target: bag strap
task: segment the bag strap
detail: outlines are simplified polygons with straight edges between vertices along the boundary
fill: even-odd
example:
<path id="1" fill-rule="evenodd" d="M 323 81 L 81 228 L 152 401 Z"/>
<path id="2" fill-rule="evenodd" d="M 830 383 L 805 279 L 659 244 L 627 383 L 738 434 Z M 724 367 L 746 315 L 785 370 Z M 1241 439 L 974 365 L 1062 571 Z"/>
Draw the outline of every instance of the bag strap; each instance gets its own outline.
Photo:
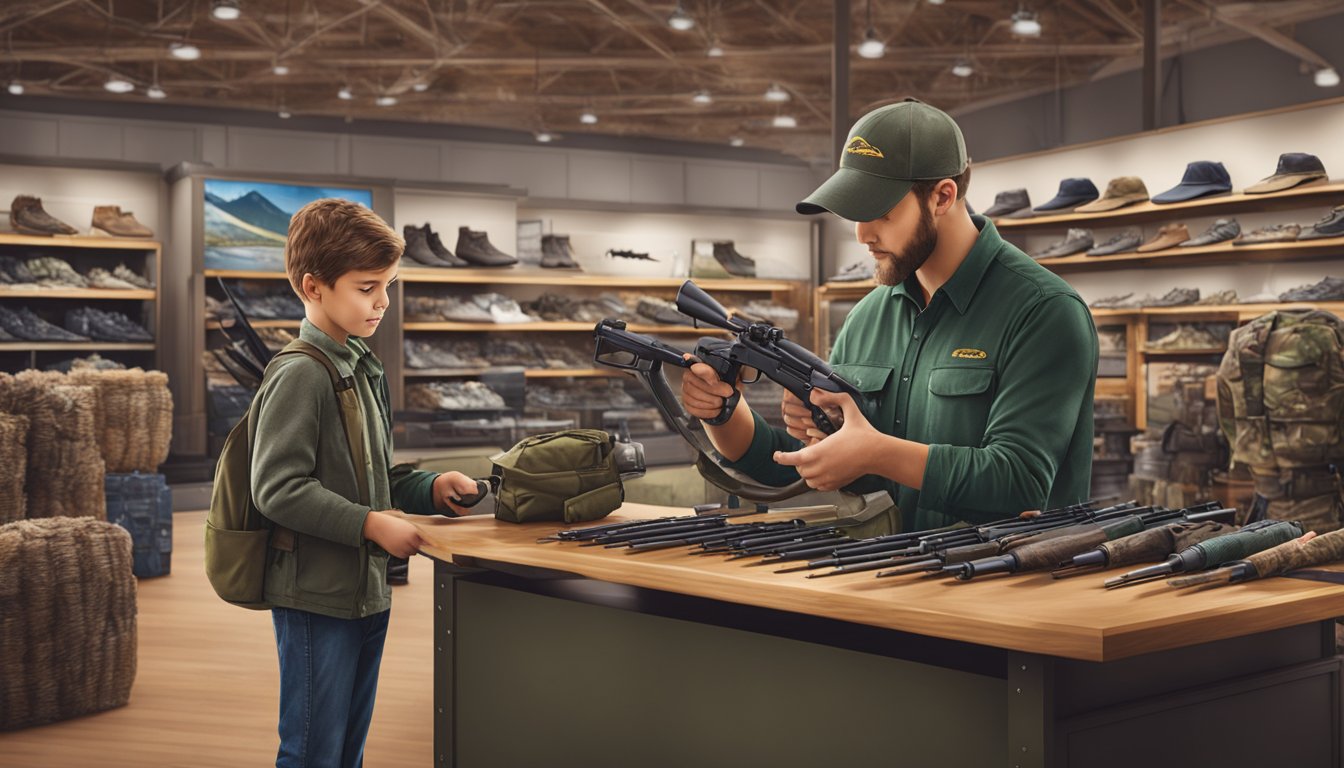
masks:
<path id="1" fill-rule="evenodd" d="M 329 375 L 339 406 L 339 412 L 354 466 L 356 482 L 361 504 L 371 504 L 367 473 L 365 469 L 367 460 L 364 437 L 364 418 L 353 376 L 342 377 L 334 364 L 320 348 L 300 339 L 295 339 L 278 352 L 272 360 L 288 355 L 304 355 L 321 363 Z M 255 425 L 250 430 L 250 436 L 254 436 Z M 267 375 L 271 371 L 268 365 Z"/>

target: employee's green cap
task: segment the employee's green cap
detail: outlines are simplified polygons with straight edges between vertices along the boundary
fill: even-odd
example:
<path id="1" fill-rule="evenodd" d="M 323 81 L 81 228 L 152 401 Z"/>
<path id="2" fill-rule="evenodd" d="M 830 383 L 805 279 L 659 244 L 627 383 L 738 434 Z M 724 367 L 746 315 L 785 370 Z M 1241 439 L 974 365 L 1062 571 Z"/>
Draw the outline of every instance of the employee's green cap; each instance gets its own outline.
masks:
<path id="1" fill-rule="evenodd" d="M 863 116 L 851 129 L 843 151 L 839 169 L 813 193 L 795 207 L 799 214 L 816 214 L 828 211 L 850 221 L 872 221 L 885 215 L 903 198 L 916 181 L 950 178 L 961 174 L 967 166 L 967 155 L 963 136 L 955 121 L 942 111 L 913 98 L 876 109 Z"/>

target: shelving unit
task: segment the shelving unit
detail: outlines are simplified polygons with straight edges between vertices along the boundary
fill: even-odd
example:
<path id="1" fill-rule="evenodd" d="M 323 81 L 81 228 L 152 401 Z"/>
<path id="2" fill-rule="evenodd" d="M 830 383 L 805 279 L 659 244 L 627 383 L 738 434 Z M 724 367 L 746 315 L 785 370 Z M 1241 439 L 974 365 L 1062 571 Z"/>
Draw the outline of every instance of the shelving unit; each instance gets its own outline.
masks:
<path id="1" fill-rule="evenodd" d="M 1207 266 L 1252 262 L 1285 261 L 1337 258 L 1344 254 L 1344 237 L 1272 243 L 1265 243 L 1237 246 L 1230 241 L 1206 246 L 1178 247 L 1144 253 L 1133 252 L 1104 256 L 1092 257 L 1084 254 L 1036 260 L 1044 267 L 1058 273 L 1119 268 L 1148 267 Z"/>
<path id="2" fill-rule="evenodd" d="M 602 368 L 603 369 L 525 369 L 524 374 L 526 378 L 598 378 L 619 377 L 626 374 L 618 370 Z M 465 369 L 419 369 L 405 368 L 403 374 L 404 378 L 472 378 L 480 376 L 490 370 L 485 368 Z"/>
<path id="3" fill-rule="evenodd" d="M 595 324 L 590 322 L 564 322 L 492 323 L 407 321 L 402 326 L 405 331 L 484 332 L 592 332 Z M 651 334 L 681 334 L 704 335 L 727 333 L 719 328 L 663 324 L 628 324 L 627 330 L 638 333 Z"/>
<path id="4" fill-rule="evenodd" d="M 80 303 L 105 307 L 110 311 L 122 312 L 141 322 L 157 341 L 159 335 L 161 246 L 159 242 L 145 239 L 74 236 L 34 236 L 0 232 L 0 254 L 29 258 L 37 255 L 54 256 L 68 262 L 78 273 L 85 274 L 95 266 L 110 270 L 121 262 L 152 282 L 155 289 L 113 289 L 54 287 L 17 288 L 0 285 L 0 304 L 7 306 L 27 306 L 57 325 L 61 325 L 57 317 Z M 62 358 L 55 353 L 112 352 L 125 364 L 151 368 L 159 367 L 159 348 L 157 342 L 111 342 L 94 340 L 74 342 L 17 340 L 0 342 L 0 369 L 12 370 L 41 367 Z"/>

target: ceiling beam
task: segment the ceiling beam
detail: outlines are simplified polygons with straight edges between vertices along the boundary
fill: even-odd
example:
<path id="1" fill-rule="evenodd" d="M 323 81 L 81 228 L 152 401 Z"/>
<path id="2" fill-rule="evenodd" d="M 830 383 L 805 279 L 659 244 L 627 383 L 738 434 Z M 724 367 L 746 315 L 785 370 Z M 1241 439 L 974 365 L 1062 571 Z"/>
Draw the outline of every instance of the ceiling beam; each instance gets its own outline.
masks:
<path id="1" fill-rule="evenodd" d="M 1186 5 L 1209 13 L 1214 20 L 1241 31 L 1318 68 L 1331 68 L 1332 64 L 1322 56 L 1299 42 L 1253 17 L 1258 16 L 1271 18 L 1275 16 L 1273 6 L 1263 9 L 1262 13 L 1249 13 L 1245 16 L 1231 13 L 1217 6 L 1191 0 L 1182 0 Z"/>

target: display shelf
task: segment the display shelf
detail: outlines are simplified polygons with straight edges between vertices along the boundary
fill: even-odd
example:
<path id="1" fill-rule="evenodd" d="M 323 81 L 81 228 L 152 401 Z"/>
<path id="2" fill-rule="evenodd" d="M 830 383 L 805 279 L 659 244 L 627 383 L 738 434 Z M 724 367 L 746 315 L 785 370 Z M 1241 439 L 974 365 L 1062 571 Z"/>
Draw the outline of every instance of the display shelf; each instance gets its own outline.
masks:
<path id="1" fill-rule="evenodd" d="M 16 342 L 0 342 L 0 351 L 17 351 L 21 352 L 48 351 L 153 351 L 157 348 L 153 342 L 136 343 L 91 341 L 85 342 L 44 342 L 18 341 Z"/>
<path id="2" fill-rule="evenodd" d="M 1280 311 L 1310 309 L 1320 309 L 1337 314 L 1344 313 L 1344 300 L 1331 302 L 1298 302 L 1216 305 L 1190 305 L 1174 307 L 1157 307 L 1143 308 L 1140 313 L 1147 316 L 1214 317 L 1224 317 L 1231 316 L 1240 319 L 1252 319 L 1272 311 Z"/>
<path id="3" fill-rule="evenodd" d="M 1227 352 L 1225 348 L 1176 349 L 1156 349 L 1144 348 L 1141 353 L 1149 357 L 1178 358 L 1182 357 L 1201 356 L 1221 355 Z"/>
<path id="4" fill-rule="evenodd" d="M 843 282 L 828 282 L 821 285 L 818 289 L 818 293 L 831 299 L 850 298 L 859 298 L 876 288 L 878 284 L 872 280 Z"/>
<path id="5" fill-rule="evenodd" d="M 483 285 L 525 285 L 624 288 L 677 289 L 687 278 L 658 278 L 592 274 L 571 271 L 522 268 L 492 269 L 418 268 L 404 268 L 399 271 L 400 281 L 408 283 L 449 283 Z M 696 284 L 708 291 L 777 292 L 793 290 L 801 281 L 775 280 L 752 278 L 709 278 L 695 280 Z"/>
<path id="6" fill-rule="evenodd" d="M 0 245 L 10 245 L 67 248 L 78 248 L 112 250 L 157 250 L 161 247 L 158 241 L 149 239 L 120 238 L 76 235 L 66 236 L 57 235 L 49 236 L 39 236 L 25 235 L 9 232 L 0 232 Z"/>
<path id="7" fill-rule="evenodd" d="M 37 299 L 128 300 L 157 301 L 157 292 L 152 289 L 123 290 L 105 289 L 48 288 L 44 287 L 33 289 L 17 289 L 0 287 L 0 298 Z"/>
<path id="8" fill-rule="evenodd" d="M 1036 260 L 1040 265 L 1057 273 L 1139 267 L 1165 267 L 1246 263 L 1337 258 L 1344 256 L 1344 237 L 1255 244 L 1239 246 L 1226 242 L 1206 246 L 1178 247 L 1145 253 L 1133 252 L 1108 256 L 1091 257 L 1083 254 Z"/>
<path id="9" fill-rule="evenodd" d="M 1112 211 L 1099 213 L 1067 213 L 1019 219 L 994 218 L 995 227 L 1005 231 L 1027 231 L 1035 229 L 1052 229 L 1085 224 L 1100 226 L 1120 226 L 1136 223 L 1173 218 L 1171 214 L 1214 217 L 1234 213 L 1271 211 L 1322 205 L 1344 198 L 1344 182 L 1301 186 L 1280 192 L 1252 195 L 1237 193 L 1162 205 L 1146 202 L 1142 202 Z"/>
<path id="10" fill-rule="evenodd" d="M 490 323 L 409 321 L 402 324 L 405 331 L 428 331 L 451 332 L 477 331 L 484 332 L 522 332 L 526 331 L 551 332 L 592 332 L 596 324 L 588 322 L 552 322 L 546 321 L 523 323 Z M 699 335 L 727 333 L 721 329 L 708 327 L 696 327 L 681 325 L 644 324 L 632 324 L 627 326 L 627 330 L 638 333 L 651 334 L 695 334 Z"/>
<path id="11" fill-rule="evenodd" d="M 214 270 L 206 269 L 203 273 L 206 278 L 245 279 L 288 279 L 288 274 L 282 271 L 225 270 Z"/>
<path id="12" fill-rule="evenodd" d="M 622 375 L 621 371 L 610 369 L 525 369 L 524 374 L 526 378 L 563 378 L 568 377 L 583 378 L 614 377 Z M 405 368 L 403 374 L 404 378 L 472 378 L 480 376 L 492 369 L 485 368 L 463 369 L 417 369 Z"/>
<path id="13" fill-rule="evenodd" d="M 301 325 L 302 320 L 276 319 L 255 319 L 248 322 L 254 329 L 259 328 L 268 328 L 299 329 Z M 207 321 L 205 326 L 207 330 L 219 330 L 222 324 L 217 321 Z M 236 326 L 227 326 L 228 329 Z"/>

